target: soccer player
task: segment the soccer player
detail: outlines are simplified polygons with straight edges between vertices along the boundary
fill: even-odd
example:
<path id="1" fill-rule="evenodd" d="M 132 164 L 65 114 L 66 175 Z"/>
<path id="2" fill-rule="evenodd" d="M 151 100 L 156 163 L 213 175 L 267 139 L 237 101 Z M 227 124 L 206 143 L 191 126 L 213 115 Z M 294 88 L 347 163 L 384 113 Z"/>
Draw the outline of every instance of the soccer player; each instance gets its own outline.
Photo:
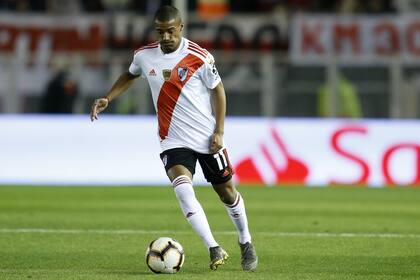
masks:
<path id="1" fill-rule="evenodd" d="M 241 265 L 244 270 L 253 270 L 257 269 L 258 257 L 252 243 L 243 199 L 232 182 L 232 170 L 223 140 L 226 100 L 224 88 L 217 70 L 213 56 L 206 50 L 182 36 L 183 24 L 178 10 L 171 6 L 162 6 L 155 14 L 154 21 L 158 42 L 147 45 L 135 51 L 133 60 L 128 70 L 119 77 L 106 96 L 95 100 L 92 106 L 90 118 L 94 121 L 100 112 L 104 110 L 110 102 L 129 88 L 137 77 L 141 76 L 148 80 L 158 118 L 158 131 L 162 152 L 160 156 L 183 212 L 188 221 L 207 247 L 210 254 L 210 268 L 215 271 L 229 256 L 219 245 L 214 238 L 202 207 L 196 198 L 192 183 L 197 160 L 198 161 L 208 182 L 210 182 L 224 204 L 238 232 L 241 255 Z"/>

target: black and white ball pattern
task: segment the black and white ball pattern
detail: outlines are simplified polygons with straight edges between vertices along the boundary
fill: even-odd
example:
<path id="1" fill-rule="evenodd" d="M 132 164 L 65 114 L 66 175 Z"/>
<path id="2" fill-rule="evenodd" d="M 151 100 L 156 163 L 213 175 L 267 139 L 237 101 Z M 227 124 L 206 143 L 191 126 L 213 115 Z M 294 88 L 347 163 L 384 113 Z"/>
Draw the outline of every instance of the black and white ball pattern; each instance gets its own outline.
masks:
<path id="1" fill-rule="evenodd" d="M 171 273 L 169 274 L 177 273 L 181 268 L 184 262 L 185 258 L 184 251 L 182 246 L 179 242 L 172 238 L 168 237 L 161 237 L 151 242 L 147 249 L 146 254 L 146 262 L 151 271 L 155 273 Z"/>

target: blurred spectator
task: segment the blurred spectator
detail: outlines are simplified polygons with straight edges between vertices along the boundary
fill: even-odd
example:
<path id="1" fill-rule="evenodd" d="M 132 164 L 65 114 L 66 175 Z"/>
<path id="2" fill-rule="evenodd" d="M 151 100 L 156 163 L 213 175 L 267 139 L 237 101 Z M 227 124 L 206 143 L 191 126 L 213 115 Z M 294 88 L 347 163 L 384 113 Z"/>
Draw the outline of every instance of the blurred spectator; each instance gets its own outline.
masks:
<path id="1" fill-rule="evenodd" d="M 82 9 L 81 10 L 81 5 L 79 0 L 72 0 L 68 1 L 62 0 L 47 0 L 47 11 L 52 14 L 71 14 L 80 13 Z"/>
<path id="2" fill-rule="evenodd" d="M 249 1 L 235 0 L 231 0 L 230 3 L 230 10 L 233 12 L 254 12 L 258 10 L 258 2 L 260 1 Z"/>
<path id="3" fill-rule="evenodd" d="M 390 0 L 372 0 L 368 1 L 365 1 L 363 2 L 365 7 L 364 9 L 366 13 L 377 14 L 384 13 L 388 13 L 395 12 L 392 1 Z"/>
<path id="4" fill-rule="evenodd" d="M 235 13 L 259 13 L 276 11 L 279 7 L 287 12 L 288 14 L 296 12 L 313 12 L 344 13 L 348 14 L 361 13 L 388 13 L 397 11 L 403 13 L 411 12 L 420 10 L 420 0 L 339 0 L 335 1 L 327 0 L 257 0 L 253 1 L 235 0 L 188 0 L 188 10 L 193 11 L 202 12 L 203 2 L 205 6 L 224 6 L 228 8 L 221 11 L 221 15 L 227 11 Z M 173 4 L 173 0 L 69 0 L 0 0 L 0 9 L 5 10 L 25 12 L 40 12 L 47 11 L 58 14 L 69 13 L 92 12 L 92 13 L 105 11 L 112 12 L 117 11 L 136 12 L 142 14 L 154 14 L 158 7 L 164 5 Z"/>
<path id="5" fill-rule="evenodd" d="M 286 7 L 290 12 L 303 11 L 308 11 L 313 5 L 314 0 L 267 0 L 251 1 L 235 0 L 230 1 L 231 12 L 241 12 L 239 13 L 247 12 L 251 13 L 266 12 L 271 12 L 276 10 L 280 7 Z"/>
<path id="6" fill-rule="evenodd" d="M 132 1 L 130 0 L 102 0 L 102 3 L 105 9 L 106 10 L 111 12 L 112 11 L 120 11 L 125 10 L 130 7 L 129 6 Z M 139 2 L 146 2 L 144 1 L 136 1 Z"/>
<path id="7" fill-rule="evenodd" d="M 397 12 L 402 13 L 418 13 L 420 10 L 420 0 L 394 0 L 394 1 L 393 5 Z"/>
<path id="8" fill-rule="evenodd" d="M 101 0 L 90 0 L 88 1 L 82 1 L 83 10 L 87 12 L 92 13 L 103 12 L 104 10 L 104 6 Z"/>
<path id="9" fill-rule="evenodd" d="M 336 116 L 344 118 L 362 118 L 362 112 L 360 103 L 357 91 L 351 82 L 344 77 L 340 75 L 337 83 L 336 110 Z M 333 117 L 333 110 L 331 102 L 331 89 L 329 85 L 325 83 L 318 91 L 318 115 L 322 117 Z"/>
<path id="10" fill-rule="evenodd" d="M 313 5 L 313 1 L 311 0 L 288 0 L 287 3 L 291 11 L 305 12 L 309 12 L 311 8 Z"/>
<path id="11" fill-rule="evenodd" d="M 314 0 L 312 6 L 311 11 L 316 12 L 326 12 L 347 14 L 351 14 L 362 13 L 360 14 L 371 13 L 375 14 L 382 13 L 389 13 L 395 11 L 394 6 L 392 0 L 371 0 L 367 1 L 363 0 L 341 0 L 337 1 L 321 0 Z M 407 0 L 401 0 L 401 2 L 405 2 Z M 399 1 L 395 0 L 393 1 Z"/>
<path id="12" fill-rule="evenodd" d="M 75 81 L 71 80 L 67 71 L 63 69 L 59 69 L 48 84 L 42 101 L 42 113 L 72 113 L 75 100 L 77 96 L 77 86 Z"/>
<path id="13" fill-rule="evenodd" d="M 199 16 L 203 19 L 213 19 L 211 20 L 219 19 L 223 17 L 229 12 L 230 8 L 229 1 L 227 0 L 198 0 L 198 4 L 197 9 Z"/>
<path id="14" fill-rule="evenodd" d="M 7 10 L 19 12 L 44 12 L 46 9 L 46 0 L 0 0 L 0 10 Z"/>
<path id="15" fill-rule="evenodd" d="M 342 1 L 337 1 L 336 4 L 335 11 L 339 13 L 345 14 L 349 14 L 362 13 L 364 8 L 362 4 L 359 0 L 340 0 Z"/>
<path id="16" fill-rule="evenodd" d="M 326 12 L 330 12 L 334 10 L 336 6 L 338 1 L 332 1 L 318 0 L 314 0 L 313 2 L 312 9 L 315 11 L 324 13 Z"/>
<path id="17" fill-rule="evenodd" d="M 165 5 L 171 5 L 173 1 L 167 0 L 146 0 L 140 1 L 136 0 L 133 0 L 129 1 L 128 6 L 127 6 L 130 11 L 134 11 L 141 14 L 152 15 L 156 12 L 159 7 Z"/>

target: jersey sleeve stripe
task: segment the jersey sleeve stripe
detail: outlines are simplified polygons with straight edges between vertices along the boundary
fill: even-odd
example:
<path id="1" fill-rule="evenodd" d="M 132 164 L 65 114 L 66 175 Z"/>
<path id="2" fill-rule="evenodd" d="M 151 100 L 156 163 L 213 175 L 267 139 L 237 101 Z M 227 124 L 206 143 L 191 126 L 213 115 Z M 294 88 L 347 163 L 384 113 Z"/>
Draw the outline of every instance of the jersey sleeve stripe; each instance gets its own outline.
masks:
<path id="1" fill-rule="evenodd" d="M 207 55 L 208 53 L 208 51 L 200 46 L 198 44 L 191 41 L 189 41 L 189 46 L 195 47 L 196 48 L 206 53 Z"/>
<path id="2" fill-rule="evenodd" d="M 141 49 L 151 47 L 157 47 L 158 45 L 158 43 L 152 43 L 147 45 L 146 45 L 139 48 L 137 49 Z"/>
<path id="3" fill-rule="evenodd" d="M 170 125 L 175 107 L 184 85 L 186 84 L 191 77 L 204 63 L 204 61 L 198 57 L 192 54 L 188 54 L 172 69 L 170 79 L 164 82 L 160 90 L 159 96 L 157 102 L 157 109 L 159 132 L 160 139 L 164 140 L 168 134 Z M 181 81 L 178 76 L 178 68 L 184 68 L 187 67 L 188 69 L 187 77 Z"/>
<path id="4" fill-rule="evenodd" d="M 188 49 L 197 52 L 195 53 L 200 53 L 202 56 L 207 57 L 207 54 L 199 50 L 192 47 L 188 47 Z"/>
<path id="5" fill-rule="evenodd" d="M 203 49 L 199 49 L 196 47 L 192 46 L 188 46 L 188 49 L 192 50 L 196 50 L 195 51 L 200 53 L 205 57 L 207 57 L 208 53 L 209 52 L 204 51 Z"/>
<path id="6" fill-rule="evenodd" d="M 155 48 L 158 47 L 158 43 L 152 43 L 150 44 L 149 44 L 145 46 L 141 47 L 134 51 L 134 55 L 135 54 L 142 50 Z"/>
<path id="7" fill-rule="evenodd" d="M 206 60 L 206 56 L 203 54 L 196 51 L 192 49 L 188 48 L 188 49 L 191 53 L 192 54 L 199 57 L 200 58 L 204 61 Z"/>

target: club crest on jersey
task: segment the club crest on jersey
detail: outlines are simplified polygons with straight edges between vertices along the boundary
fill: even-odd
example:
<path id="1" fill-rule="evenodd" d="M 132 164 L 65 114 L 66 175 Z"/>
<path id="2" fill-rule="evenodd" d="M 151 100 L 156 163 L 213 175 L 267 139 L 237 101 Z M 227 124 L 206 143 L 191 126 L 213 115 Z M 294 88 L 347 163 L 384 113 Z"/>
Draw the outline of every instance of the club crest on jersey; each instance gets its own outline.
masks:
<path id="1" fill-rule="evenodd" d="M 171 70 L 169 69 L 164 69 L 162 70 L 162 74 L 163 76 L 165 81 L 169 81 L 171 76 Z"/>
<path id="2" fill-rule="evenodd" d="M 188 73 L 188 68 L 186 67 L 178 67 L 177 72 L 178 72 L 178 76 L 180 80 L 180 81 L 184 81 L 187 77 Z"/>

